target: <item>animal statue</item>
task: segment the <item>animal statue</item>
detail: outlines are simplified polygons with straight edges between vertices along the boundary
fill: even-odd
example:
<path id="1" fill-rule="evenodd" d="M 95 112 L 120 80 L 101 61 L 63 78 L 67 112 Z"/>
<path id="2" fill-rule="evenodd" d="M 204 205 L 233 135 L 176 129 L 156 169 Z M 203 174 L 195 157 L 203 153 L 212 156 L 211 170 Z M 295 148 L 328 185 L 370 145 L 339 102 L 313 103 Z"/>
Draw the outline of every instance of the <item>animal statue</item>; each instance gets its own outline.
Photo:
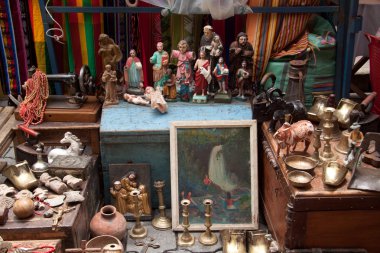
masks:
<path id="1" fill-rule="evenodd" d="M 60 142 L 61 144 L 70 143 L 70 146 L 66 149 L 59 148 L 55 148 L 50 151 L 48 155 L 48 163 L 51 164 L 55 158 L 59 155 L 69 156 L 79 156 L 80 154 L 83 150 L 82 144 L 79 138 L 70 132 L 65 132 L 64 137 Z"/>
<path id="2" fill-rule="evenodd" d="M 309 138 L 313 135 L 314 128 L 313 124 L 309 121 L 305 120 L 301 120 L 293 124 L 286 122 L 279 128 L 273 136 L 278 143 L 277 154 L 278 157 L 281 149 L 287 147 L 287 155 L 289 155 L 289 149 L 292 144 L 293 146 L 293 151 L 294 151 L 298 142 L 303 141 L 305 142 L 305 147 L 304 152 L 306 152 L 311 142 Z"/>

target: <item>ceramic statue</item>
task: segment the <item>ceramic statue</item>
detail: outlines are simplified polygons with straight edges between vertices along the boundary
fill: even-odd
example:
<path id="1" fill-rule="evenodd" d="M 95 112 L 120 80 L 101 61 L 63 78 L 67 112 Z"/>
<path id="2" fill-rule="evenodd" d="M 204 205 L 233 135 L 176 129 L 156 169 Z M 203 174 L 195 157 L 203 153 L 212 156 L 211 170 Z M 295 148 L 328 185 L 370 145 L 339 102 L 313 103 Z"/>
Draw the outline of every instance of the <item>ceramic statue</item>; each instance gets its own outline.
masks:
<path id="1" fill-rule="evenodd" d="M 55 158 L 59 155 L 68 156 L 79 156 L 83 150 L 82 144 L 79 138 L 70 132 L 66 132 L 64 135 L 63 139 L 60 140 L 60 143 L 63 144 L 69 143 L 70 145 L 67 149 L 57 148 L 52 149 L 48 154 L 48 163 L 51 164 Z"/>
<path id="2" fill-rule="evenodd" d="M 132 94 L 125 93 L 123 96 L 124 100 L 125 100 L 130 103 L 132 103 L 138 105 L 149 105 L 150 103 L 149 101 L 145 99 L 140 96 L 139 96 Z"/>
<path id="3" fill-rule="evenodd" d="M 163 86 L 162 94 L 163 94 L 165 100 L 173 102 L 177 100 L 177 93 L 176 80 L 176 76 L 172 69 L 171 68 L 167 68 L 165 75 L 166 76 L 165 78 L 166 80 Z"/>
<path id="4" fill-rule="evenodd" d="M 135 94 L 142 95 L 144 91 L 143 86 L 144 88 L 144 79 L 142 67 L 142 64 L 140 60 L 136 55 L 136 51 L 133 49 L 130 50 L 130 55 L 127 60 L 124 66 L 124 76 L 126 91 L 129 93 Z"/>
<path id="5" fill-rule="evenodd" d="M 238 89 L 238 93 L 237 98 L 244 100 L 246 99 L 244 95 L 244 87 L 245 87 L 247 82 L 249 82 L 249 80 L 248 79 L 250 74 L 249 73 L 247 67 L 247 63 L 244 59 L 241 64 L 241 67 L 237 70 L 236 75 L 236 88 Z"/>
<path id="6" fill-rule="evenodd" d="M 227 93 L 227 87 L 229 70 L 227 66 L 224 61 L 223 57 L 219 57 L 218 62 L 218 63 L 215 68 L 214 67 L 213 73 L 217 80 L 219 87 L 218 92 L 221 93 Z"/>
<path id="7" fill-rule="evenodd" d="M 230 44 L 229 53 L 229 60 L 231 76 L 230 77 L 230 82 L 229 84 L 231 89 L 236 89 L 236 75 L 239 68 L 241 68 L 243 60 L 245 60 L 247 65 L 247 69 L 249 73 L 249 76 L 251 76 L 253 65 L 253 59 L 252 59 L 254 52 L 252 44 L 248 41 L 248 37 L 246 33 L 240 32 L 237 36 L 236 40 Z"/>
<path id="8" fill-rule="evenodd" d="M 356 122 L 355 122 L 350 126 L 351 131 L 348 138 L 349 145 L 349 149 L 344 161 L 344 165 L 347 166 L 351 165 L 351 161 L 352 163 L 354 159 L 356 154 L 359 150 L 362 140 L 363 142 L 364 137 L 363 133 L 360 130 L 360 125 Z"/>
<path id="9" fill-rule="evenodd" d="M 154 83 L 155 83 L 161 79 L 165 73 L 169 62 L 169 54 L 165 51 L 163 49 L 163 43 L 158 41 L 157 45 L 157 49 L 154 53 L 150 58 L 150 63 L 153 64 L 153 79 Z"/>
<path id="10" fill-rule="evenodd" d="M 168 107 L 167 103 L 164 98 L 161 92 L 159 87 L 158 86 L 155 90 L 153 87 L 148 86 L 145 90 L 145 91 L 144 95 L 146 99 L 150 101 L 151 107 L 152 109 L 156 109 L 160 112 L 162 113 L 166 113 L 168 109 Z"/>
<path id="11" fill-rule="evenodd" d="M 205 50 L 200 50 L 199 54 L 199 58 L 196 61 L 194 66 L 195 74 L 195 88 L 194 97 L 197 96 L 207 96 L 207 91 L 208 85 L 211 81 L 211 68 L 210 61 L 206 58 L 206 54 Z"/>
<path id="12" fill-rule="evenodd" d="M 305 120 L 301 120 L 293 124 L 286 122 L 281 126 L 273 136 L 276 141 L 277 141 L 278 145 L 277 152 L 278 157 L 280 153 L 280 149 L 287 147 L 287 153 L 285 154 L 289 155 L 290 146 L 293 146 L 293 152 L 299 142 L 304 140 L 305 144 L 304 152 L 306 152 L 311 142 L 310 139 L 313 134 L 314 130 L 313 124 L 309 121 Z"/>
<path id="13" fill-rule="evenodd" d="M 193 81 L 192 66 L 190 65 L 191 61 L 195 59 L 193 51 L 189 51 L 189 46 L 186 40 L 181 40 L 178 44 L 178 50 L 172 50 L 171 59 L 177 59 L 177 79 L 180 85 L 180 89 L 179 94 L 182 101 L 189 101 L 190 87 L 188 86 L 192 85 Z"/>
<path id="14" fill-rule="evenodd" d="M 116 70 L 117 64 L 121 61 L 122 57 L 122 53 L 118 45 L 106 34 L 100 34 L 98 39 L 99 43 L 99 47 L 98 54 L 101 56 L 102 60 L 102 65 L 104 69 L 107 64 L 111 65 L 112 70 Z"/>
<path id="15" fill-rule="evenodd" d="M 101 79 L 102 81 L 105 85 L 105 91 L 106 93 L 104 103 L 105 106 L 110 105 L 118 104 L 119 103 L 118 98 L 116 92 L 117 77 L 116 72 L 117 71 L 113 70 L 110 64 L 105 65 L 105 71 L 104 71 Z"/>

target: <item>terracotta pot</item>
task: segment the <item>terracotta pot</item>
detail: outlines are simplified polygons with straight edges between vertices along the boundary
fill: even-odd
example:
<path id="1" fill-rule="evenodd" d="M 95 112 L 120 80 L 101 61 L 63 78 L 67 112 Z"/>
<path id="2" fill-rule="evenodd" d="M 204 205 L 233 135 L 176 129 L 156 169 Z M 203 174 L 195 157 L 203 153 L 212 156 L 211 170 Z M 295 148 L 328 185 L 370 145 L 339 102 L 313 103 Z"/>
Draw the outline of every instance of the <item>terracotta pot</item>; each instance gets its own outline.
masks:
<path id="1" fill-rule="evenodd" d="M 102 207 L 100 211 L 96 214 L 95 214 L 90 223 L 90 229 L 93 236 L 107 235 L 111 235 L 117 238 L 122 241 L 125 236 L 127 232 L 127 223 L 124 217 L 121 213 L 117 212 L 115 207 L 111 205 L 107 205 Z"/>
<path id="2" fill-rule="evenodd" d="M 24 219 L 29 217 L 33 215 L 34 211 L 34 204 L 32 200 L 29 198 L 23 197 L 17 200 L 16 200 L 13 206 L 13 213 L 20 219 Z"/>

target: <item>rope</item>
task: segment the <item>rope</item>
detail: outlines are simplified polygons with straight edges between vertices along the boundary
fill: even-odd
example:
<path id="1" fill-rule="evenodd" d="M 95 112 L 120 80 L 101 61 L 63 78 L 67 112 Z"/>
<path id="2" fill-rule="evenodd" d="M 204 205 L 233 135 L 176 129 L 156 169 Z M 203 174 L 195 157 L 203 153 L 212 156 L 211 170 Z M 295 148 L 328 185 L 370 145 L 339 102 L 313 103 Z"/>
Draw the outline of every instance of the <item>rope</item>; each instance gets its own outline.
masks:
<path id="1" fill-rule="evenodd" d="M 36 68 L 36 72 L 25 82 L 26 94 L 24 101 L 20 105 L 20 109 L 19 111 L 20 115 L 24 121 L 24 125 L 28 127 L 30 124 L 35 125 L 40 124 L 43 120 L 44 113 L 46 106 L 47 101 L 49 94 L 49 88 L 48 81 L 46 75 L 40 70 Z"/>
<path id="2" fill-rule="evenodd" d="M 46 35 L 47 36 L 54 39 L 57 43 L 65 44 L 60 40 L 63 39 L 64 34 L 63 30 L 61 26 L 53 17 L 49 11 L 47 7 L 50 1 L 51 0 L 47 0 L 46 4 L 45 5 L 45 9 L 47 13 L 52 20 L 58 27 L 59 28 L 51 28 L 45 31 Z M 55 31 L 59 32 L 59 35 L 53 34 L 54 35 L 50 35 L 51 32 L 53 32 Z"/>

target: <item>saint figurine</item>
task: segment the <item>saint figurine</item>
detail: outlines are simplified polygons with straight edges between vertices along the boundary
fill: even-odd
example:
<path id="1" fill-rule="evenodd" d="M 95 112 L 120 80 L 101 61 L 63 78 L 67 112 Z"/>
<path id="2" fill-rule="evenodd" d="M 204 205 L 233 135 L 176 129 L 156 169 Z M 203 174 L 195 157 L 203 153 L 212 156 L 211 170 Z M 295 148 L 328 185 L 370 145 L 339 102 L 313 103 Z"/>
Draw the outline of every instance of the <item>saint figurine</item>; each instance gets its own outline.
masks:
<path id="1" fill-rule="evenodd" d="M 148 105 L 151 103 L 147 100 L 146 100 L 140 96 L 139 96 L 132 94 L 125 93 L 123 96 L 124 100 L 125 100 L 130 103 L 132 103 L 138 105 Z"/>
<path id="2" fill-rule="evenodd" d="M 152 110 L 153 109 L 157 109 L 158 111 L 162 113 L 166 113 L 168 109 L 168 105 L 163 96 L 159 86 L 155 89 L 153 87 L 149 86 L 147 87 L 146 87 L 144 95 L 146 99 L 150 101 Z"/>
<path id="3" fill-rule="evenodd" d="M 247 65 L 247 69 L 250 77 L 252 75 L 253 61 L 252 56 L 253 58 L 254 51 L 252 45 L 248 40 L 247 34 L 241 31 L 237 36 L 236 41 L 232 42 L 230 46 L 229 52 L 230 74 L 231 72 L 230 80 L 229 84 L 231 89 L 236 89 L 236 74 L 239 68 L 241 68 L 243 60 L 245 60 Z"/>
<path id="4" fill-rule="evenodd" d="M 139 210 L 143 213 L 141 214 L 150 215 L 151 213 L 151 209 L 149 201 L 149 197 L 147 192 L 146 190 L 146 186 L 142 184 L 137 181 L 137 175 L 134 171 L 130 171 L 126 176 L 121 179 L 121 183 L 122 187 L 126 190 L 127 194 L 127 212 L 132 213 L 134 213 L 134 205 L 133 198 L 130 193 L 134 190 L 138 190 L 140 194 L 139 195 Z"/>
<path id="5" fill-rule="evenodd" d="M 218 92 L 221 93 L 227 93 L 227 87 L 226 89 L 228 79 L 228 75 L 229 71 L 227 66 L 224 62 L 224 61 L 223 57 L 220 57 L 216 66 L 213 71 L 213 73 L 216 78 L 218 82 L 219 88 Z"/>
<path id="6" fill-rule="evenodd" d="M 128 93 L 135 94 L 143 94 L 143 84 L 144 80 L 141 61 L 140 60 L 136 55 L 136 51 L 134 49 L 130 50 L 130 58 L 129 56 L 124 67 L 124 76 L 126 89 Z"/>
<path id="7" fill-rule="evenodd" d="M 175 74 L 171 68 L 167 68 L 165 76 L 166 76 L 166 80 L 163 87 L 163 93 L 162 91 L 165 100 L 168 101 L 176 101 L 177 97 L 176 77 Z"/>
<path id="8" fill-rule="evenodd" d="M 344 165 L 347 166 L 352 167 L 352 162 L 355 158 L 357 152 L 359 151 L 362 140 L 363 142 L 364 137 L 363 133 L 360 130 L 360 124 L 359 124 L 356 122 L 354 122 L 350 127 L 351 131 L 348 139 L 350 147 L 344 161 Z"/>
<path id="9" fill-rule="evenodd" d="M 116 70 L 116 65 L 117 67 L 118 62 L 120 62 L 122 58 L 122 53 L 118 45 L 106 34 L 100 34 L 99 37 L 99 44 L 100 50 L 99 48 L 98 53 L 101 57 L 102 59 L 102 63 L 103 69 L 107 64 L 111 65 L 112 70 Z"/>
<path id="10" fill-rule="evenodd" d="M 115 181 L 113 185 L 114 186 L 110 188 L 110 192 L 112 196 L 115 200 L 115 206 L 118 212 L 124 214 L 128 211 L 127 206 L 127 201 L 128 195 L 126 190 L 122 188 L 121 182 L 119 181 Z"/>
<path id="11" fill-rule="evenodd" d="M 244 88 L 247 81 L 248 81 L 249 73 L 247 69 L 247 64 L 245 60 L 243 60 L 242 63 L 241 68 L 238 69 L 236 73 L 236 85 L 238 89 L 239 92 L 238 93 L 237 98 L 245 99 L 244 92 Z"/>
<path id="12" fill-rule="evenodd" d="M 156 50 L 151 58 L 150 56 L 150 61 L 153 65 L 153 79 L 154 83 L 158 82 L 163 76 L 165 74 L 167 66 L 169 62 L 169 56 L 167 52 L 163 50 L 163 43 L 158 41 L 157 46 L 157 52 Z"/>
<path id="13" fill-rule="evenodd" d="M 117 81 L 116 72 L 117 71 L 113 70 L 110 64 L 105 65 L 105 70 L 103 74 L 101 79 L 105 84 L 105 88 L 106 94 L 105 98 L 104 105 L 108 105 L 117 104 L 119 103 L 116 92 L 116 85 Z"/>
<path id="14" fill-rule="evenodd" d="M 209 52 L 211 49 L 211 43 L 213 38 L 216 34 L 213 30 L 212 26 L 208 25 L 206 25 L 205 27 L 204 25 L 203 32 L 204 33 L 202 36 L 200 42 L 200 50 L 202 50 L 206 51 L 206 55 L 207 55 L 207 51 Z"/>
<path id="15" fill-rule="evenodd" d="M 194 95 L 200 95 L 204 96 L 207 95 L 207 87 L 211 80 L 211 68 L 209 60 L 206 58 L 206 54 L 205 50 L 200 50 L 199 54 L 199 58 L 196 61 L 194 66 L 194 70 L 196 70 L 195 75 L 195 91 Z"/>

